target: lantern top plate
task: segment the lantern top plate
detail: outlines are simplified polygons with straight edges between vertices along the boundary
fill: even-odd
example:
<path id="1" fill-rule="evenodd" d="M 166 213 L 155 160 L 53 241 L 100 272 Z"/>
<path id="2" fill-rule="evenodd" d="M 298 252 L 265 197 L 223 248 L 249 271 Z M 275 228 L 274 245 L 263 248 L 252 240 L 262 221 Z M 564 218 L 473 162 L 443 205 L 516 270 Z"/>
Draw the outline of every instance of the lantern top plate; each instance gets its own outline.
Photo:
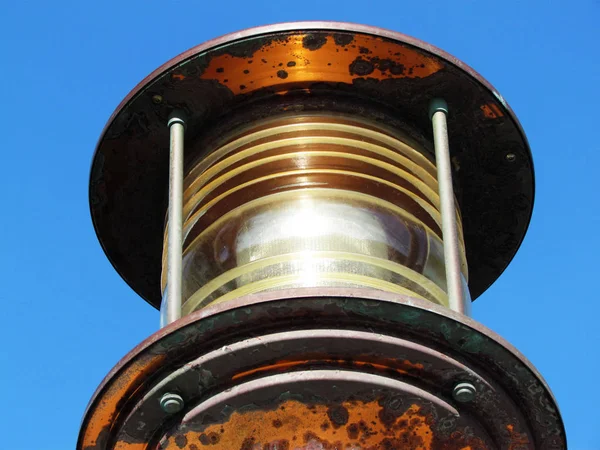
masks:
<path id="1" fill-rule="evenodd" d="M 169 145 L 168 116 L 175 109 L 183 109 L 188 115 L 186 138 L 186 162 L 202 157 L 198 143 L 218 128 L 224 119 L 236 114 L 255 119 L 301 107 L 311 110 L 343 104 L 346 111 L 393 125 L 396 120 L 408 125 L 427 141 L 433 141 L 428 109 L 430 100 L 437 97 L 444 98 L 449 106 L 448 125 L 456 194 L 461 209 L 470 275 L 468 288 L 474 300 L 497 279 L 513 258 L 523 239 L 531 217 L 534 193 L 534 175 L 531 154 L 525 135 L 513 112 L 496 90 L 474 70 L 450 55 L 420 40 L 380 28 L 338 22 L 298 22 L 259 27 L 226 35 L 188 50 L 157 69 L 134 88 L 112 114 L 101 136 L 93 158 L 89 191 L 92 220 L 101 245 L 116 270 L 136 292 L 157 309 L 161 303 L 160 281 L 162 245 L 167 207 Z"/>

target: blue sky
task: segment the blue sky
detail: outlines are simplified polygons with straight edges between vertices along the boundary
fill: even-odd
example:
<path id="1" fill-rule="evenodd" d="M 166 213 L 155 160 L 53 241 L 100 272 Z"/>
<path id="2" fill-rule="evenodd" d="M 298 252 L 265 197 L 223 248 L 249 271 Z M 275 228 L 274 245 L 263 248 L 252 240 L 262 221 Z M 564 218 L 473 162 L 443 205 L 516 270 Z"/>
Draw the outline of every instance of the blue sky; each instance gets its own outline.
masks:
<path id="1" fill-rule="evenodd" d="M 88 176 L 94 146 L 107 119 L 124 96 L 151 71 L 175 55 L 208 39 L 247 27 L 283 21 L 310 20 L 350 21 L 392 29 L 425 40 L 460 58 L 487 78 L 511 104 L 529 137 L 536 168 L 537 194 L 533 220 L 522 248 L 503 276 L 474 304 L 473 317 L 510 341 L 536 365 L 551 387 L 562 411 L 571 450 L 600 449 L 597 376 L 600 369 L 600 306 L 597 286 L 600 248 L 599 178 L 600 154 L 598 134 L 600 67 L 598 55 L 600 2 L 596 0 L 527 2 L 439 1 L 361 1 L 243 2 L 159 1 L 109 1 L 5 2 L 1 9 L 0 56 L 2 153 L 0 165 L 0 188 L 2 215 L 0 222 L 3 325 L 0 329 L 0 367 L 2 448 L 14 450 L 60 450 L 74 447 L 83 411 L 97 384 L 123 355 L 158 328 L 159 314 L 139 298 L 119 277 L 104 256 L 93 231 L 88 208 Z"/>

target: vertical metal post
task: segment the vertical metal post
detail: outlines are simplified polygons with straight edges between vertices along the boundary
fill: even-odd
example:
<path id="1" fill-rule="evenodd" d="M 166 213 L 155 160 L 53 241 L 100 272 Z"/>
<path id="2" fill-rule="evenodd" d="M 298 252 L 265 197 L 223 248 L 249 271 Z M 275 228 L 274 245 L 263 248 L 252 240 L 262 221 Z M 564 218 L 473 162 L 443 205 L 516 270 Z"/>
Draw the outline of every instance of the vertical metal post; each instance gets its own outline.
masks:
<path id="1" fill-rule="evenodd" d="M 448 106 L 443 99 L 433 99 L 430 105 L 430 116 L 432 121 L 439 191 L 441 215 L 445 266 L 450 309 L 466 315 L 468 310 L 465 300 L 461 272 L 461 264 L 453 187 L 447 125 Z"/>
<path id="2" fill-rule="evenodd" d="M 166 324 L 172 323 L 181 317 L 182 293 L 182 262 L 183 228 L 182 212 L 183 208 L 183 185 L 185 117 L 183 112 L 176 110 L 170 116 L 168 122 L 170 133 L 169 193 L 168 216 L 167 277 L 167 285 Z"/>

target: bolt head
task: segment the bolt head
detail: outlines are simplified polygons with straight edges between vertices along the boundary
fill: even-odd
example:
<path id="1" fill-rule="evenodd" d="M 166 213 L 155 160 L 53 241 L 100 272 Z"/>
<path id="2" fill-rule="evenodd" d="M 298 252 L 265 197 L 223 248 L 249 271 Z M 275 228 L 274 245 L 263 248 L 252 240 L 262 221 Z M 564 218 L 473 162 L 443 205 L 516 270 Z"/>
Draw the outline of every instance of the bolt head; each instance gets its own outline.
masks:
<path id="1" fill-rule="evenodd" d="M 456 385 L 453 391 L 453 398 L 457 401 L 463 403 L 470 402 L 474 400 L 476 395 L 476 389 L 474 385 L 468 382 L 464 382 Z"/>
<path id="2" fill-rule="evenodd" d="M 158 104 L 162 103 L 163 99 L 164 98 L 160 95 L 154 95 L 152 98 L 152 100 L 154 104 Z"/>
<path id="3" fill-rule="evenodd" d="M 174 414 L 180 412 L 184 406 L 184 402 L 181 396 L 177 394 L 170 393 L 166 393 L 161 397 L 160 401 L 160 405 L 163 410 L 164 411 L 169 414 Z"/>
<path id="4" fill-rule="evenodd" d="M 514 162 L 516 159 L 516 155 L 513 153 L 507 153 L 505 156 L 506 161 L 510 162 Z"/>

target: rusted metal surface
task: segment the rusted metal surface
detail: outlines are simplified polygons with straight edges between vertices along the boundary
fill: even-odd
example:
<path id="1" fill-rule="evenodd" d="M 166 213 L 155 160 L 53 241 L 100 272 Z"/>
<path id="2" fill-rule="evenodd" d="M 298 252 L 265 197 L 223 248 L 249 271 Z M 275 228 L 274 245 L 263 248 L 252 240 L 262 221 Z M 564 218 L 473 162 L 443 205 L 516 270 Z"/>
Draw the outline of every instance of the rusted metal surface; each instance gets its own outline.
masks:
<path id="1" fill-rule="evenodd" d="M 105 379 L 87 408 L 77 447 L 82 450 L 202 449 L 418 449 L 566 449 L 564 430 L 554 399 L 543 380 L 527 360 L 498 336 L 466 317 L 429 302 L 370 290 L 301 289 L 250 296 L 198 311 L 160 330 L 126 356 Z M 186 404 L 182 412 L 170 416 L 160 408 L 160 398 L 167 392 L 180 394 Z M 461 404 L 452 398 L 453 387 L 462 382 L 470 382 L 477 390 L 474 401 Z"/>
<path id="2" fill-rule="evenodd" d="M 467 257 L 471 272 L 470 292 L 475 299 L 500 275 L 519 246 L 529 222 L 533 200 L 533 171 L 529 148 L 518 121 L 498 93 L 474 71 L 446 53 L 416 39 L 377 28 L 329 22 L 311 22 L 262 27 L 229 35 L 201 45 L 175 58 L 153 73 L 133 90 L 113 114 L 97 147 L 90 179 L 90 202 L 94 226 L 107 255 L 117 270 L 135 291 L 156 307 L 160 304 L 160 267 L 167 193 L 168 143 L 167 117 L 175 107 L 185 110 L 189 117 L 186 138 L 187 168 L 201 156 L 207 139 L 236 125 L 290 111 L 337 111 L 378 121 L 392 127 L 406 126 L 414 131 L 417 141 L 432 142 L 427 107 L 432 97 L 444 97 L 450 106 L 449 128 L 457 195 L 463 217 Z M 506 154 L 514 155 L 508 163 Z"/>
<path id="3" fill-rule="evenodd" d="M 199 405 L 184 416 L 182 423 L 167 432 L 158 442 L 163 449 L 193 448 L 194 442 L 217 449 L 262 449 L 266 448 L 335 449 L 351 448 L 356 449 L 461 449 L 469 445 L 474 450 L 492 449 L 495 444 L 483 427 L 448 403 L 422 389 L 382 376 L 342 370 L 313 370 L 274 376 L 237 386 Z M 185 441 L 187 446 L 180 446 Z"/>

